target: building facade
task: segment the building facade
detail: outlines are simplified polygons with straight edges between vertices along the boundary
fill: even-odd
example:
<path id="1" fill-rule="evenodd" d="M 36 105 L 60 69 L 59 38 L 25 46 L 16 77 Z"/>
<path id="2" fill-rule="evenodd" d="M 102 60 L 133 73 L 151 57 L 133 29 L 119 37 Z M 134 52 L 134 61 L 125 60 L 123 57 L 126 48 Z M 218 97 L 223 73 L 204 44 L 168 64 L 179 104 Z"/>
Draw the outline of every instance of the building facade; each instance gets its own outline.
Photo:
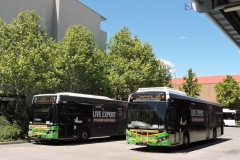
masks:
<path id="1" fill-rule="evenodd" d="M 201 92 L 199 94 L 201 95 L 197 98 L 199 98 L 211 101 L 216 102 L 216 93 L 214 88 L 218 83 L 222 83 L 226 77 L 227 76 L 208 76 L 204 77 L 196 77 L 198 80 L 198 82 L 201 86 Z M 184 78 L 173 78 L 172 80 L 172 84 L 175 88 L 179 90 L 179 86 L 180 88 L 184 82 L 185 83 L 186 82 L 182 79 Z M 240 85 L 240 75 L 232 75 L 232 76 Z"/>
<path id="2" fill-rule="evenodd" d="M 0 0 L 0 17 L 7 23 L 11 23 L 12 19 L 17 17 L 18 14 L 22 11 L 31 10 L 35 10 L 42 19 L 42 24 L 46 29 L 48 37 L 52 37 L 57 41 L 62 40 L 68 27 L 72 25 L 81 25 L 87 27 L 92 33 L 95 39 L 95 41 L 101 50 L 105 51 L 106 49 L 107 33 L 100 29 L 101 22 L 107 19 L 94 11 L 83 4 L 77 0 Z"/>

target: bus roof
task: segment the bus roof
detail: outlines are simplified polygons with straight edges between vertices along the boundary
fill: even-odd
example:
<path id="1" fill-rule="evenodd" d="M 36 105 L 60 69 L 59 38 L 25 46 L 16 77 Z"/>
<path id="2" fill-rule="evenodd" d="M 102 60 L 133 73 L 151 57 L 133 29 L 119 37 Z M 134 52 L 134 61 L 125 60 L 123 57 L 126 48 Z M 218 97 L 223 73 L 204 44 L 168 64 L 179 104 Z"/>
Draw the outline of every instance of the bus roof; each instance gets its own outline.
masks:
<path id="1" fill-rule="evenodd" d="M 137 93 L 142 92 L 159 92 L 163 91 L 167 93 L 172 93 L 182 95 L 186 95 L 186 93 L 182 91 L 177 90 L 172 88 L 166 87 L 150 87 L 146 88 L 139 88 L 137 91 Z"/>
<path id="2" fill-rule="evenodd" d="M 166 92 L 166 99 L 172 98 L 185 99 L 193 102 L 208 103 L 206 104 L 221 106 L 219 103 L 205 100 L 201 99 L 188 96 L 187 95 L 185 92 L 177 90 L 173 88 L 167 87 L 150 87 L 146 88 L 139 88 L 136 92 L 136 93 L 151 92 Z"/>
<path id="3" fill-rule="evenodd" d="M 227 113 L 225 112 L 231 113 L 235 113 L 239 110 L 232 110 L 227 108 L 223 108 L 223 112 Z"/>
<path id="4" fill-rule="evenodd" d="M 96 95 L 84 94 L 68 92 L 59 92 L 61 93 L 49 94 L 42 94 L 34 95 L 32 100 L 32 104 L 35 103 L 80 103 L 97 104 L 101 105 L 103 104 L 117 106 L 122 106 L 127 107 L 127 101 L 116 100 L 105 96 L 100 96 Z"/>
<path id="5" fill-rule="evenodd" d="M 96 95 L 84 94 L 77 93 L 67 92 L 58 92 L 60 93 L 50 94 L 42 94 L 34 95 L 34 97 L 41 96 L 71 96 L 75 97 L 90 98 L 99 99 L 110 100 L 114 100 L 110 98 L 109 97 Z"/>

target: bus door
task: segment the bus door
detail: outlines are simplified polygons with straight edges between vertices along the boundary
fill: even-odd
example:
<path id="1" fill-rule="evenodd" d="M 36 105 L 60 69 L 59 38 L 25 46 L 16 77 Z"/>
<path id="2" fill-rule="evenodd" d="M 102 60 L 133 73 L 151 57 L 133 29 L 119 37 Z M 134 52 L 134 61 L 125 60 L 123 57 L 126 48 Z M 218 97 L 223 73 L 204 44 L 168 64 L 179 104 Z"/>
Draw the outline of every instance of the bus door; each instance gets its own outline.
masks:
<path id="1" fill-rule="evenodd" d="M 76 103 L 75 105 L 75 109 L 74 126 L 74 136 L 77 137 L 80 135 L 78 134 L 82 132 L 82 130 L 87 129 L 90 133 L 91 136 L 92 132 L 92 125 L 91 121 L 92 115 L 92 104 L 80 103 Z"/>
<path id="2" fill-rule="evenodd" d="M 212 108 L 210 105 L 210 108 L 209 106 L 207 110 L 205 110 L 205 114 L 206 118 L 205 116 L 206 122 L 205 121 L 206 124 L 206 138 L 210 138 L 210 123 L 211 119 L 210 121 L 211 114 L 210 116 Z"/>
<path id="3" fill-rule="evenodd" d="M 124 134 L 125 132 L 125 128 L 126 130 L 125 125 L 125 121 L 124 117 L 125 119 L 124 115 L 125 111 L 124 109 L 126 109 L 122 107 L 118 107 L 116 111 L 117 111 L 116 114 L 116 126 L 118 126 L 117 129 L 116 133 L 117 132 L 119 134 Z"/>
<path id="4" fill-rule="evenodd" d="M 170 107 L 168 111 L 168 129 L 170 130 L 171 136 L 171 144 L 179 144 L 180 142 L 180 127 L 177 115 L 177 111 L 175 107 Z"/>
<path id="5" fill-rule="evenodd" d="M 66 123 L 67 119 L 66 117 L 67 113 L 67 109 L 65 105 L 59 105 L 58 110 L 59 115 L 58 113 L 59 130 L 59 139 L 64 138 L 68 137 L 67 136 L 67 132 Z"/>
<path id="6" fill-rule="evenodd" d="M 73 136 L 74 131 L 74 127 L 75 107 L 71 104 L 64 104 L 59 107 L 59 125 L 60 129 L 59 130 L 60 138 L 72 138 Z"/>
<path id="7" fill-rule="evenodd" d="M 92 106 L 91 104 L 73 103 L 72 104 L 68 103 L 67 106 L 67 112 L 65 122 L 65 128 L 67 131 L 66 136 L 70 138 L 78 138 L 80 132 L 84 129 L 88 129 L 90 132 L 91 135 L 91 127 L 92 129 L 91 122 L 91 116 Z"/>
<path id="8" fill-rule="evenodd" d="M 66 122 L 66 126 L 65 124 L 67 131 L 67 137 L 72 138 L 73 136 L 75 127 L 74 126 L 75 112 L 76 114 L 75 109 L 75 108 L 74 104 L 69 104 L 67 107 L 67 111 Z"/>

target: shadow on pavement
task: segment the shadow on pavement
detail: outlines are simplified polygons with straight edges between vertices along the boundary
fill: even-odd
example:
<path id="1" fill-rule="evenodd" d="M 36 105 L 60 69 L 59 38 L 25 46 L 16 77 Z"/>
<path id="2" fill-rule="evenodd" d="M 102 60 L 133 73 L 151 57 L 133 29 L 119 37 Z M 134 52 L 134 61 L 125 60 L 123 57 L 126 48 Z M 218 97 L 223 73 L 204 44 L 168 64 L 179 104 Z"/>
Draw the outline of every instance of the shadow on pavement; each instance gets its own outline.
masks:
<path id="1" fill-rule="evenodd" d="M 136 151 L 144 152 L 155 153 L 187 153 L 201 149 L 205 148 L 218 144 L 223 143 L 232 139 L 223 138 L 219 138 L 215 141 L 208 140 L 192 143 L 186 148 L 182 146 L 178 146 L 169 148 L 170 147 L 146 147 L 146 146 L 138 148 L 131 149 L 131 150 Z"/>
<path id="2" fill-rule="evenodd" d="M 31 142 L 32 144 L 41 145 L 59 146 L 70 145 L 68 146 L 77 145 L 84 145 L 96 143 L 103 143 L 115 141 L 121 141 L 125 140 L 126 137 L 124 136 L 115 136 L 111 137 L 99 137 L 87 139 L 89 140 L 86 142 L 82 142 L 75 140 L 77 141 L 72 140 L 66 141 L 53 141 L 37 142 Z"/>

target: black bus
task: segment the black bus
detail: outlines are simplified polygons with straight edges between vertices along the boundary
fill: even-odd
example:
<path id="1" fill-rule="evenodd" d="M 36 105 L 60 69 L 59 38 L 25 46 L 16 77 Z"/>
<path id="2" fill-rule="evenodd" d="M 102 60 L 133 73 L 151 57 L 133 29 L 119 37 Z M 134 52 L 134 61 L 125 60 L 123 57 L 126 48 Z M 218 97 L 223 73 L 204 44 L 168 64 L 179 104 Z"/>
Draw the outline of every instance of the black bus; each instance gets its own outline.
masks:
<path id="1" fill-rule="evenodd" d="M 189 97 L 183 92 L 166 87 L 154 87 L 150 88 L 140 88 L 137 92 L 130 95 L 128 102 L 127 120 L 126 139 L 127 143 L 132 144 L 136 144 L 148 146 L 165 146 L 169 147 L 181 145 L 187 145 L 193 142 L 210 139 L 216 140 L 215 139 L 223 134 L 224 130 L 223 115 L 222 107 L 218 103 L 206 101 L 201 99 Z"/>
<path id="2" fill-rule="evenodd" d="M 85 141 L 91 137 L 112 136 L 121 135 L 125 135 L 125 119 L 127 106 L 127 102 L 114 100 L 104 96 L 99 96 L 83 94 L 71 93 L 65 92 L 67 93 L 46 94 L 42 94 L 33 96 L 31 111 L 32 112 L 30 121 L 28 134 L 28 138 L 36 141 L 55 140 L 78 140 Z"/>

